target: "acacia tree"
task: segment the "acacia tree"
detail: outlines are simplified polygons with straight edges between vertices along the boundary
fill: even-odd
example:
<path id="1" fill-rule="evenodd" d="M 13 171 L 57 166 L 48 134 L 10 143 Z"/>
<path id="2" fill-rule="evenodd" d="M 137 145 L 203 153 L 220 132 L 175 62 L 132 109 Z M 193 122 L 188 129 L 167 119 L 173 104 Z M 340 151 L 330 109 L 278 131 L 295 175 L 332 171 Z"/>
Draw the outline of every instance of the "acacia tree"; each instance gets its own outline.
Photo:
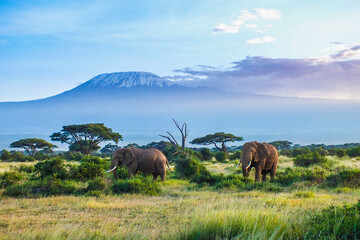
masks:
<path id="1" fill-rule="evenodd" d="M 109 143 L 105 145 L 100 151 L 100 152 L 105 154 L 112 155 L 119 146 L 114 144 Z"/>
<path id="2" fill-rule="evenodd" d="M 219 150 L 226 153 L 227 157 L 229 155 L 228 150 L 225 144 L 228 142 L 242 141 L 244 140 L 243 137 L 233 136 L 235 135 L 227 133 L 221 132 L 216 132 L 218 133 L 210 134 L 209 134 L 203 137 L 197 138 L 196 138 L 189 143 L 193 144 L 206 145 L 214 144 L 215 147 Z M 221 144 L 221 147 L 218 146 L 218 144 Z"/>
<path id="3" fill-rule="evenodd" d="M 113 141 L 117 144 L 119 140 L 122 140 L 122 136 L 118 133 L 113 132 L 111 128 L 106 127 L 103 123 L 93 123 L 89 124 L 72 125 L 64 126 L 61 132 L 57 132 L 53 133 L 50 137 L 52 141 L 59 141 L 62 143 L 66 143 L 70 145 L 69 148 L 70 151 L 78 151 L 84 154 L 88 154 L 99 149 L 99 143 L 106 141 Z"/>
<path id="4" fill-rule="evenodd" d="M 285 140 L 281 141 L 277 141 L 269 142 L 269 144 L 271 144 L 278 150 L 289 149 L 293 144 L 292 142 Z"/>
<path id="5" fill-rule="evenodd" d="M 25 139 L 21 139 L 10 144 L 10 147 L 13 148 L 24 148 L 28 154 L 32 157 L 35 155 L 38 149 L 51 150 L 54 148 L 58 147 L 42 139 L 34 138 L 27 138 Z"/>

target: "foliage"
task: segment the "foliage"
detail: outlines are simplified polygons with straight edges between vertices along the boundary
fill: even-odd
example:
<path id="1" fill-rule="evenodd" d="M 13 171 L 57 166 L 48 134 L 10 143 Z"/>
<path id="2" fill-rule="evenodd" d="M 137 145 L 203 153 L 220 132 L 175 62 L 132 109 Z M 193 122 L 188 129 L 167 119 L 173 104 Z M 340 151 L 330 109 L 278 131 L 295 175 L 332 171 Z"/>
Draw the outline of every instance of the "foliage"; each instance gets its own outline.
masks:
<path id="1" fill-rule="evenodd" d="M 120 140 L 122 140 L 122 136 L 118 133 L 113 132 L 111 128 L 106 127 L 103 123 L 94 123 L 92 124 L 87 124 L 73 125 L 63 126 L 63 129 L 59 132 L 54 133 L 50 136 L 51 140 L 70 144 L 69 149 L 74 151 L 78 151 L 84 154 L 89 154 L 94 151 L 101 148 L 97 145 L 104 141 L 113 141 L 117 143 Z"/>
<path id="2" fill-rule="evenodd" d="M 147 178 L 141 176 L 137 176 L 130 179 L 122 179 L 118 180 L 111 185 L 111 191 L 116 194 L 133 193 L 139 194 L 154 195 L 158 195 L 161 191 L 160 187 L 159 187 L 158 183 L 154 182 L 152 182 Z"/>
<path id="3" fill-rule="evenodd" d="M 114 144 L 109 143 L 105 145 L 100 151 L 100 152 L 105 154 L 109 156 L 111 156 L 119 146 L 115 144 Z"/>
<path id="4" fill-rule="evenodd" d="M 24 148 L 28 154 L 32 157 L 35 155 L 38 149 L 52 149 L 58 147 L 42 139 L 34 138 L 27 138 L 25 139 L 21 139 L 10 144 L 10 147 L 15 148 Z"/>
<path id="5" fill-rule="evenodd" d="M 182 178 L 189 178 L 194 177 L 201 174 L 207 174 L 209 173 L 205 166 L 203 165 L 193 158 L 186 156 L 188 157 L 182 158 L 176 158 L 175 161 L 175 170 L 178 175 Z"/>
<path id="6" fill-rule="evenodd" d="M 234 153 L 229 156 L 229 159 L 232 160 L 237 160 L 241 159 L 242 155 L 242 151 L 240 150 L 235 151 Z"/>
<path id="7" fill-rule="evenodd" d="M 0 188 L 8 187 L 9 186 L 14 184 L 22 179 L 23 179 L 23 175 L 21 173 L 17 172 L 6 172 L 1 174 L 0 175 Z"/>
<path id="8" fill-rule="evenodd" d="M 328 176 L 328 172 L 325 170 L 319 167 L 310 168 L 292 167 L 294 168 L 287 167 L 284 172 L 278 172 L 276 177 L 274 181 L 276 183 L 278 183 L 284 186 L 288 186 L 296 182 L 305 181 L 310 181 L 314 183 L 319 184 L 325 181 L 326 177 Z"/>
<path id="9" fill-rule="evenodd" d="M 88 183 L 87 190 L 88 192 L 97 191 L 101 191 L 105 190 L 106 186 L 106 182 L 103 178 L 97 177 L 92 180 L 89 180 Z"/>
<path id="10" fill-rule="evenodd" d="M 215 155 L 215 159 L 220 162 L 222 162 L 226 160 L 227 158 L 227 154 L 224 152 L 218 151 L 220 152 L 216 152 Z"/>
<path id="11" fill-rule="evenodd" d="M 5 162 L 32 162 L 36 159 L 30 156 L 25 156 L 22 152 L 16 151 L 8 152 L 10 151 L 4 150 L 3 149 L 1 156 L 0 154 L 0 159 Z"/>
<path id="12" fill-rule="evenodd" d="M 75 170 L 74 168 L 73 177 L 76 179 L 83 180 L 88 180 L 93 179 L 97 177 L 102 177 L 106 174 L 105 173 L 104 169 L 106 169 L 108 164 L 105 160 L 95 156 L 83 156 L 80 164 Z"/>
<path id="13" fill-rule="evenodd" d="M 360 200 L 358 203 L 351 205 L 346 203 L 342 206 L 330 206 L 312 214 L 310 219 L 307 224 L 307 228 L 308 230 L 305 235 L 305 239 L 360 239 Z"/>
<path id="14" fill-rule="evenodd" d="M 292 142 L 285 140 L 281 141 L 276 141 L 270 142 L 268 143 L 272 145 L 278 150 L 287 149 L 292 148 L 290 147 L 294 144 Z"/>
<path id="15" fill-rule="evenodd" d="M 337 157 L 342 158 L 346 156 L 346 151 L 343 149 L 339 149 L 339 148 L 335 150 L 335 153 Z"/>
<path id="16" fill-rule="evenodd" d="M 65 164 L 64 160 L 59 157 L 55 157 L 55 158 L 50 159 L 40 162 L 38 162 L 35 166 L 35 172 L 41 173 L 40 174 L 40 178 L 45 178 L 49 176 L 60 179 L 64 180 L 69 178 L 68 166 Z"/>
<path id="17" fill-rule="evenodd" d="M 352 148 L 351 148 L 346 151 L 346 154 L 350 157 L 355 157 L 360 156 L 360 146 Z"/>
<path id="18" fill-rule="evenodd" d="M 26 182 L 19 184 L 15 184 L 8 187 L 4 190 L 4 195 L 16 197 L 28 197 L 40 195 L 42 196 L 59 195 L 64 195 L 75 194 L 79 191 L 76 187 L 76 183 L 73 181 L 64 181 L 60 179 L 51 177 L 47 177 L 47 178 L 34 181 Z"/>
<path id="19" fill-rule="evenodd" d="M 22 172 L 31 173 L 35 171 L 35 169 L 34 165 L 21 165 L 18 170 L 20 172 Z"/>
<path id="20" fill-rule="evenodd" d="M 311 153 L 299 155 L 294 159 L 294 165 L 297 166 L 307 167 L 314 164 L 325 164 L 327 161 L 328 160 L 324 157 L 320 155 L 321 154 L 317 152 L 313 152 Z"/>
<path id="21" fill-rule="evenodd" d="M 211 160 L 213 156 L 209 149 L 207 148 L 203 148 L 200 150 L 201 158 L 202 160 L 207 161 Z"/>
<path id="22" fill-rule="evenodd" d="M 340 168 L 335 169 L 332 174 L 328 176 L 326 180 L 327 180 L 326 185 L 332 187 L 353 187 L 355 188 L 360 187 L 360 169 L 353 169 L 344 167 L 340 167 Z"/>
<path id="23" fill-rule="evenodd" d="M 243 137 L 235 136 L 232 134 L 221 132 L 216 132 L 218 133 L 210 134 L 209 134 L 203 137 L 197 138 L 196 138 L 189 143 L 193 144 L 206 145 L 214 144 L 217 149 L 219 150 L 227 153 L 227 149 L 225 145 L 226 141 L 227 142 L 244 141 Z M 218 147 L 217 143 L 221 143 L 221 147 L 222 148 Z"/>

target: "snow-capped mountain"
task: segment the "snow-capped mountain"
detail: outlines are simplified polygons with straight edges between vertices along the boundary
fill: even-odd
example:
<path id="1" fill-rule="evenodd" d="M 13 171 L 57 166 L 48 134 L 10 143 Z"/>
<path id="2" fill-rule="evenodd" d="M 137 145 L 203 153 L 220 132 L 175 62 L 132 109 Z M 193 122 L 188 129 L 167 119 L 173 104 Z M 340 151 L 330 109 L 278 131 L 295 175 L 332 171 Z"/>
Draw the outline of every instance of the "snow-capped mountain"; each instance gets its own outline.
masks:
<path id="1" fill-rule="evenodd" d="M 83 84 L 83 86 L 94 87 L 107 87 L 122 88 L 127 87 L 125 88 L 141 86 L 152 87 L 156 86 L 157 87 L 162 87 L 171 86 L 172 82 L 165 80 L 157 75 L 152 73 L 146 72 L 116 72 L 114 73 L 107 73 L 101 74 L 91 79 Z"/>

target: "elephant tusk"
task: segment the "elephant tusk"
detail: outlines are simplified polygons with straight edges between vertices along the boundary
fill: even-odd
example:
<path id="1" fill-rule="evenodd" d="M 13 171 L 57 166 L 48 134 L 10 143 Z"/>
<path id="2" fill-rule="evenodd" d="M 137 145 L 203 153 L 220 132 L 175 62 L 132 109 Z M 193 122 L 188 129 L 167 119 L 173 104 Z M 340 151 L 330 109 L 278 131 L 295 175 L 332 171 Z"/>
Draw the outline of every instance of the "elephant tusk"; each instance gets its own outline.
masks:
<path id="1" fill-rule="evenodd" d="M 237 169 L 240 165 L 240 161 L 236 167 Z"/>
<path id="2" fill-rule="evenodd" d="M 115 171 L 118 166 L 115 166 L 114 168 L 107 171 L 105 171 L 109 173 Z"/>
<path id="3" fill-rule="evenodd" d="M 249 161 L 249 163 L 247 167 L 244 169 L 248 169 L 250 167 L 251 163 L 251 161 Z"/>

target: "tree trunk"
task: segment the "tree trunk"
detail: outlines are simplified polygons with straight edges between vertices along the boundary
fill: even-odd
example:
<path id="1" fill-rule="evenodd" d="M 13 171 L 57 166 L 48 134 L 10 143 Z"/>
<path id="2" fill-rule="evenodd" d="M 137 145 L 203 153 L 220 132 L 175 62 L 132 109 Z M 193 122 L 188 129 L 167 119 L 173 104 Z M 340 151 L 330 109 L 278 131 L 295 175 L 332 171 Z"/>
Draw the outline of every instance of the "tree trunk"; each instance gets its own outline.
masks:
<path id="1" fill-rule="evenodd" d="M 226 147 L 224 142 L 222 142 L 222 151 L 225 152 L 227 158 L 229 158 L 229 153 L 227 147 Z"/>

